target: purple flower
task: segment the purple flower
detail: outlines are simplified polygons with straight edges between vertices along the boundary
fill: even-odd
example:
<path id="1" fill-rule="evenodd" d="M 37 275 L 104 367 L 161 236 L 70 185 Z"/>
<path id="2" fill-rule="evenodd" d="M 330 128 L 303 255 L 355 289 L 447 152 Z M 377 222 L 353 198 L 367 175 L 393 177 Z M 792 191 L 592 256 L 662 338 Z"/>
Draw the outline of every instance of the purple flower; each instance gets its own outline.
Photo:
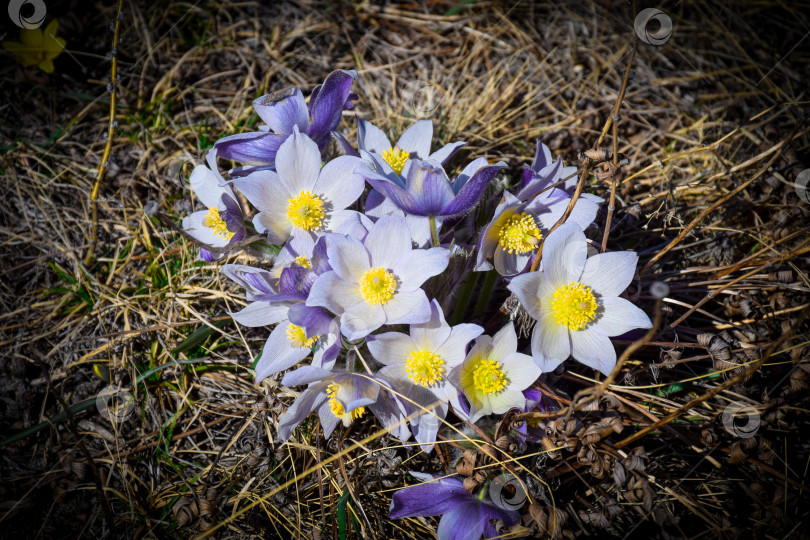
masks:
<path id="1" fill-rule="evenodd" d="M 578 182 L 577 168 L 573 166 L 563 166 L 561 157 L 552 162 L 551 150 L 538 139 L 535 158 L 531 166 L 524 170 L 523 179 L 517 197 L 520 201 L 525 201 L 535 196 L 541 191 L 563 179 L 564 183 L 550 191 L 560 190 L 556 194 L 552 192 L 552 196 L 571 195 Z M 583 192 L 580 197 L 591 200 L 598 204 L 604 200 L 595 195 Z"/>
<path id="2" fill-rule="evenodd" d="M 477 496 L 466 491 L 461 480 L 455 477 L 447 477 L 398 490 L 394 493 L 389 511 L 389 518 L 417 517 L 442 515 L 437 532 L 438 540 L 477 540 L 482 537 L 491 538 L 500 536 L 490 520 L 502 520 L 507 527 L 519 522 L 519 515 L 516 511 L 495 505 L 487 496 L 486 489 L 482 489 Z M 414 475 L 420 477 L 426 476 L 421 474 Z"/>
<path id="3" fill-rule="evenodd" d="M 324 436 L 328 438 L 340 421 L 347 427 L 354 420 L 363 416 L 367 407 L 385 427 L 391 429 L 392 435 L 402 440 L 408 440 L 410 434 L 398 406 L 389 392 L 390 388 L 382 378 L 355 373 L 305 366 L 285 375 L 281 383 L 287 386 L 310 385 L 299 396 L 283 416 L 279 420 L 278 434 L 281 441 L 286 441 L 296 427 L 312 412 L 317 411 L 324 431 Z"/>
<path id="4" fill-rule="evenodd" d="M 352 172 L 360 160 L 351 156 L 341 156 L 330 161 L 321 167 L 320 153 L 315 143 L 308 136 L 298 133 L 298 128 L 294 126 L 292 135 L 279 148 L 276 163 L 277 172 L 266 170 L 255 171 L 245 177 L 234 179 L 234 185 L 260 211 L 252 220 L 258 233 L 266 233 L 270 242 L 281 245 L 287 241 L 293 231 L 308 232 L 314 239 L 326 231 L 334 231 L 337 225 L 350 217 L 342 212 L 361 195 L 365 185 L 363 179 Z"/>
<path id="5" fill-rule="evenodd" d="M 245 231 L 243 223 L 244 216 L 231 188 L 227 186 L 220 186 L 220 176 L 205 165 L 198 165 L 193 170 L 190 179 L 190 188 L 208 209 L 195 212 L 183 219 L 182 225 L 185 230 L 197 240 L 213 247 L 223 247 L 243 239 Z M 201 247 L 200 258 L 211 262 L 215 257 L 207 250 Z"/>
<path id="6" fill-rule="evenodd" d="M 397 174 L 386 172 L 378 162 L 373 168 L 366 160 L 355 171 L 365 178 L 373 188 L 388 198 L 404 212 L 418 216 L 433 217 L 445 219 L 459 216 L 467 212 L 477 203 L 486 187 L 500 169 L 507 165 L 503 162 L 490 165 L 485 158 L 478 158 L 468 165 L 455 180 L 451 181 L 438 161 L 427 159 L 408 159 L 407 167 L 403 170 L 404 180 Z M 373 157 L 370 153 L 363 157 Z"/>
<path id="7" fill-rule="evenodd" d="M 340 316 L 341 333 L 351 340 L 363 338 L 384 324 L 411 324 L 427 322 L 430 318 L 430 305 L 425 293 L 420 287 L 427 279 L 444 271 L 449 261 L 449 250 L 443 248 L 413 249 L 409 230 L 403 217 L 384 216 L 375 223 L 363 241 L 346 235 L 330 234 L 325 237 L 328 261 L 333 270 L 320 275 L 313 285 L 307 300 L 307 306 L 321 306 Z"/>
<path id="8" fill-rule="evenodd" d="M 263 96 L 253 101 L 254 109 L 266 125 L 258 128 L 262 131 L 234 135 L 220 139 L 215 145 L 221 157 L 239 162 L 252 167 L 274 168 L 276 159 L 276 155 L 283 142 L 292 134 L 295 127 L 302 133 L 306 133 L 316 144 L 319 151 L 323 151 L 331 135 L 337 127 L 343 110 L 352 107 L 351 99 L 356 98 L 351 92 L 351 85 L 357 73 L 353 71 L 338 70 L 331 73 L 322 84 L 313 89 L 308 105 L 304 100 L 302 93 L 299 89 Z"/>

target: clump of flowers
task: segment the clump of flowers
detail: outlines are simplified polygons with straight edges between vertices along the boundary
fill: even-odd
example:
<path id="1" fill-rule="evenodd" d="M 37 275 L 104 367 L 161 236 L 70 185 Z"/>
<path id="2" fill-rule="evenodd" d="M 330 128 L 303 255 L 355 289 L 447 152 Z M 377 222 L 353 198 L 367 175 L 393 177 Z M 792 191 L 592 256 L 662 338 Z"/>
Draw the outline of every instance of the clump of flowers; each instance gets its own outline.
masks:
<path id="1" fill-rule="evenodd" d="M 230 314 L 240 325 L 269 328 L 269 335 L 254 369 L 257 383 L 269 378 L 302 390 L 278 422 L 278 442 L 285 442 L 311 413 L 317 413 L 324 435 L 373 421 L 407 445 L 427 453 L 443 442 L 453 442 L 469 423 L 487 438 L 506 434 L 523 447 L 543 442 L 542 424 L 534 421 L 501 424 L 509 414 L 530 415 L 557 410 L 546 376 L 570 357 L 608 376 L 616 366 L 616 351 L 610 338 L 652 325 L 643 309 L 620 296 L 634 278 L 638 255 L 627 250 L 587 256 L 586 230 L 595 218 L 603 199 L 586 193 L 573 200 L 577 168 L 564 165 L 539 141 L 533 162 L 518 179 L 492 182 L 506 171 L 506 163 L 477 156 L 457 173 L 446 167 L 463 142 L 450 142 L 433 151 L 433 124 L 421 119 L 405 129 L 394 144 L 382 130 L 358 115 L 356 144 L 337 129 L 342 114 L 357 98 L 350 89 L 357 73 L 338 69 L 312 91 L 308 103 L 298 88 L 258 98 L 253 106 L 265 124 L 259 131 L 222 138 L 190 176 L 190 187 L 205 208 L 186 217 L 182 225 L 201 245 L 201 257 L 212 262 L 242 239 L 259 237 L 257 244 L 273 246 L 277 254 L 272 265 L 226 264 L 222 273 L 245 289 L 246 306 Z M 496 523 L 507 527 L 519 522 L 518 509 L 493 502 L 485 478 L 435 477 L 413 472 L 426 482 L 394 492 L 390 517 L 441 515 L 438 538 L 472 538 L 497 536 Z M 503 309 L 490 291 L 477 300 L 486 315 L 475 317 L 461 309 L 475 292 L 459 284 L 478 270 L 501 276 L 503 292 L 514 294 Z M 458 232 L 475 224 L 473 210 L 483 204 L 487 222 L 471 238 Z M 534 324 L 530 340 L 520 340 L 514 320 L 518 315 Z M 240 164 L 224 174 L 218 170 L 218 156 Z M 238 193 L 253 206 L 243 208 Z"/>

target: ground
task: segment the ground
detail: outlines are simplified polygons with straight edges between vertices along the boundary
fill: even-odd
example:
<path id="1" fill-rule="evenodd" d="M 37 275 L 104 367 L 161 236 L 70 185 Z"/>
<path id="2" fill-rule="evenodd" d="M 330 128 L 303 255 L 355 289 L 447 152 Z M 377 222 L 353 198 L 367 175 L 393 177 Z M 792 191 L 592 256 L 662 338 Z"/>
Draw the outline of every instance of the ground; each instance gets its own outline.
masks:
<path id="1" fill-rule="evenodd" d="M 808 5 L 786 2 L 655 4 L 674 25 L 658 45 L 632 25 L 637 8 L 632 4 L 438 1 L 392 5 L 376 2 L 201 2 L 117 2 L 45 2 L 67 44 L 50 73 L 15 63 L 13 55 L 2 50 L 0 258 L 0 522 L 7 537 L 216 537 L 431 538 L 439 518 L 388 519 L 393 490 L 418 482 L 407 471 L 459 472 L 476 483 L 510 459 L 532 494 L 523 521 L 504 536 L 807 537 L 808 433 L 810 197 L 808 193 Z M 481 156 L 509 164 L 495 184 L 514 182 L 531 161 L 537 137 L 571 165 L 592 166 L 583 189 L 609 199 L 615 182 L 615 212 L 605 203 L 587 235 L 599 242 L 608 227 L 608 248 L 637 250 L 641 269 L 627 296 L 660 320 L 654 334 L 637 343 L 611 386 L 600 387 L 593 371 L 572 362 L 542 378 L 540 387 L 560 411 L 543 418 L 548 433 L 541 446 L 526 449 L 507 434 L 477 452 L 464 446 L 476 432 L 425 455 L 383 434 L 356 445 L 379 430 L 369 417 L 323 441 L 315 421 L 305 423 L 286 445 L 275 436 L 278 418 L 298 394 L 275 377 L 257 385 L 250 369 L 269 331 L 236 326 L 226 314 L 244 304 L 243 293 L 211 264 L 197 261 L 198 248 L 171 226 L 200 205 L 188 190 L 187 176 L 219 137 L 256 129 L 252 99 L 296 85 L 305 95 L 335 69 L 356 69 L 357 107 L 345 113 L 339 129 L 353 140 L 357 114 L 395 136 L 419 117 L 434 120 L 434 144 L 468 141 L 451 168 Z M 502 325 L 506 282 L 480 279 L 472 291 L 486 300 L 459 312 L 492 334 Z M 224 261 L 267 265 L 259 253 L 236 252 Z M 4 40 L 16 40 L 19 30 L 2 15 Z M 669 286 L 659 304 L 649 287 L 658 280 Z M 477 210 L 480 217 L 497 204 L 494 190 Z M 130 394 L 135 407 L 105 410 Z M 615 150 L 622 169 L 611 174 Z M 586 389 L 602 389 L 589 402 Z"/>

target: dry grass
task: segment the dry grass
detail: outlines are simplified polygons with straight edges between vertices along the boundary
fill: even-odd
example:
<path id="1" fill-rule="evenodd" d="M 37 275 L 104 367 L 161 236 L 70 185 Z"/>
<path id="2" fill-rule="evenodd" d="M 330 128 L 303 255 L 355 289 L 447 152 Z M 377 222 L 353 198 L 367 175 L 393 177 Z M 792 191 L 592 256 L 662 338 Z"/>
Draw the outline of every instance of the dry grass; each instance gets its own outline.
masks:
<path id="1" fill-rule="evenodd" d="M 659 331 L 630 355 L 617 381 L 601 388 L 581 366 L 547 376 L 542 389 L 562 410 L 547 417 L 548 436 L 542 448 L 522 449 L 485 432 L 448 432 L 435 453 L 425 456 L 385 436 L 368 418 L 324 442 L 313 420 L 301 427 L 288 445 L 277 444 L 276 421 L 297 393 L 273 380 L 256 386 L 249 370 L 268 331 L 239 328 L 223 316 L 243 299 L 213 265 L 196 262 L 196 248 L 143 210 L 153 206 L 177 219 L 193 208 L 183 180 L 216 139 L 257 125 L 249 103 L 258 95 L 295 84 L 307 92 L 335 67 L 359 70 L 357 113 L 395 135 L 419 116 L 433 118 L 437 142 L 469 141 L 457 164 L 474 155 L 505 159 L 513 178 L 532 157 L 536 136 L 571 162 L 600 139 L 617 99 L 634 41 L 630 6 L 477 2 L 445 15 L 460 2 L 390 5 L 323 2 L 267 6 L 257 3 L 125 3 L 117 54 L 116 123 L 99 197 L 98 243 L 91 263 L 82 263 L 92 238 L 90 195 L 107 142 L 111 31 L 115 6 L 86 11 L 52 8 L 74 59 L 64 53 L 50 77 L 5 62 L 2 72 L 3 207 L 0 211 L 0 347 L 0 438 L 24 435 L 4 447 L 0 459 L 0 529 L 14 537 L 184 537 L 210 533 L 219 537 L 424 538 L 435 532 L 435 518 L 386 519 L 392 491 L 414 482 L 407 470 L 448 473 L 464 448 L 479 446 L 461 465 L 472 476 L 508 468 L 522 475 L 536 504 L 520 531 L 552 536 L 793 537 L 806 535 L 808 448 L 808 267 L 810 208 L 791 183 L 808 165 L 807 94 L 807 8 L 791 3 L 661 5 L 676 23 L 672 39 L 660 48 L 638 43 L 618 125 L 617 151 L 628 160 L 617 188 L 608 247 L 638 250 L 644 270 L 629 296 L 652 314 L 656 307 L 647 287 L 655 280 L 666 281 L 671 291 L 661 307 Z M 93 399 L 109 383 L 130 388 L 137 401 L 134 414 L 119 424 L 98 415 Z M 755 438 L 739 438 L 724 429 L 720 416 L 730 402 L 754 405 L 761 419 Z M 491 332 L 503 323 L 497 311 L 507 292 L 499 282 L 475 319 Z M 589 177 L 585 189 L 608 197 L 611 184 Z M 601 239 L 607 213 L 604 208 L 590 237 Z M 240 253 L 227 260 L 258 262 L 255 255 Z M 340 125 L 347 133 L 354 131 L 353 112 Z M 603 147 L 613 148 L 611 130 Z"/>

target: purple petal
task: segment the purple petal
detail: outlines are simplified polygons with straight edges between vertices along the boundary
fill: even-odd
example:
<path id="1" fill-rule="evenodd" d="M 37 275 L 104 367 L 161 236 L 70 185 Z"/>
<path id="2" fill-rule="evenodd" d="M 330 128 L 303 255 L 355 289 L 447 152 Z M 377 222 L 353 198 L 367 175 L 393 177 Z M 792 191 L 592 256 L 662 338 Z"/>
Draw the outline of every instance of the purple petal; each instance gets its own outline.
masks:
<path id="1" fill-rule="evenodd" d="M 324 335 L 330 330 L 332 319 L 324 310 L 318 307 L 313 307 L 307 306 L 303 303 L 299 303 L 290 307 L 288 315 L 290 322 L 304 329 L 307 338 Z"/>
<path id="2" fill-rule="evenodd" d="M 406 190 L 416 198 L 421 210 L 420 215 L 436 215 L 453 200 L 454 194 L 445 171 L 437 164 L 417 159 L 412 159 L 406 180 Z"/>
<path id="3" fill-rule="evenodd" d="M 227 277 L 239 284 L 246 289 L 246 297 L 248 301 L 252 301 L 256 299 L 277 294 L 277 289 L 273 284 L 274 280 L 269 271 L 247 265 L 229 264 L 223 266 L 221 270 Z"/>
<path id="4" fill-rule="evenodd" d="M 484 529 L 484 520 L 481 511 L 482 504 L 476 500 L 469 500 L 457 506 L 441 518 L 437 532 L 437 540 L 480 540 Z"/>
<path id="5" fill-rule="evenodd" d="M 427 214 L 423 211 L 421 206 L 417 200 L 413 195 L 389 180 L 378 178 L 372 178 L 364 175 L 367 181 L 373 188 L 381 193 L 388 198 L 401 209 L 409 213 L 423 216 Z"/>
<path id="6" fill-rule="evenodd" d="M 286 386 L 300 386 L 322 381 L 327 381 L 331 382 L 334 372 L 327 370 L 311 366 L 302 366 L 294 371 L 287 373 L 282 380 L 282 384 Z"/>
<path id="7" fill-rule="evenodd" d="M 244 326 L 253 327 L 260 327 L 275 324 L 287 318 L 288 306 L 261 301 L 257 301 L 249 304 L 239 312 L 229 312 L 232 318 L 240 324 Z"/>
<path id="8" fill-rule="evenodd" d="M 307 134 L 317 143 L 319 148 L 323 148 L 328 140 L 328 136 L 337 127 L 347 100 L 350 94 L 352 83 L 357 73 L 353 71 L 337 70 L 328 75 L 326 79 L 319 89 L 316 95 L 310 97 L 310 112 L 311 122 Z"/>
<path id="9" fill-rule="evenodd" d="M 477 203 L 484 191 L 486 187 L 495 176 L 501 168 L 506 167 L 504 161 L 499 163 L 479 169 L 461 189 L 453 200 L 445 207 L 441 210 L 440 215 L 447 217 L 455 216 L 465 213 Z"/>
<path id="10" fill-rule="evenodd" d="M 219 139 L 215 144 L 219 158 L 220 157 L 253 166 L 273 165 L 279 148 L 286 138 L 286 135 L 264 132 L 253 132 L 229 136 Z"/>
<path id="11" fill-rule="evenodd" d="M 278 429 L 278 433 L 280 441 L 286 441 L 290 436 L 295 428 L 313 411 L 321 407 L 328 398 L 325 392 L 326 383 L 322 383 L 311 387 L 304 390 L 286 412 L 279 420 Z"/>
<path id="12" fill-rule="evenodd" d="M 257 98 L 253 103 L 254 110 L 273 132 L 283 135 L 290 135 L 293 131 L 293 126 L 297 126 L 300 131 L 306 130 L 308 122 L 308 112 L 306 104 L 300 89 L 295 88 L 285 92 L 270 94 Z"/>
<path id="13" fill-rule="evenodd" d="M 389 511 L 389 517 L 393 519 L 408 517 L 442 515 L 471 500 L 472 496 L 464 489 L 461 481 L 456 478 L 446 478 L 439 481 L 417 485 L 398 490 L 394 493 Z"/>

